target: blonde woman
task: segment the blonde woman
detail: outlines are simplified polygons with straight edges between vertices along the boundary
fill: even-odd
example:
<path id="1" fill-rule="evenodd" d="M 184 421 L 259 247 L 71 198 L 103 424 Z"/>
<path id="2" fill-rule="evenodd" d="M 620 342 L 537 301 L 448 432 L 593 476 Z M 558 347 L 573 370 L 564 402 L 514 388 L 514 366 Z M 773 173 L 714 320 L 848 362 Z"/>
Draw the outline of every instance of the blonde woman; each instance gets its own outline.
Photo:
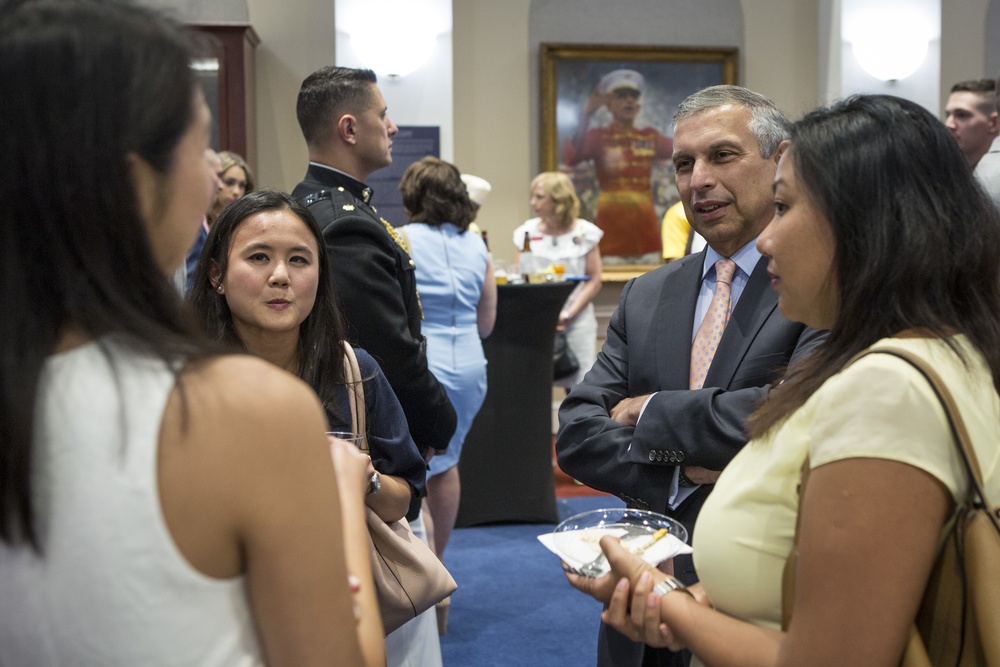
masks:
<path id="1" fill-rule="evenodd" d="M 567 342 L 580 364 L 578 372 L 553 383 L 568 389 L 578 383 L 596 360 L 597 323 L 592 302 L 601 288 L 601 256 L 598 244 L 605 233 L 591 222 L 579 218 L 580 203 L 572 183 L 568 176 L 560 172 L 543 172 L 534 178 L 530 187 L 530 203 L 537 217 L 527 220 L 514 231 L 513 240 L 516 247 L 521 249 L 526 231 L 530 237 L 532 254 L 544 264 L 561 264 L 565 266 L 565 275 L 585 277 L 567 299 L 559 315 L 558 328 L 566 331 Z"/>
<path id="2" fill-rule="evenodd" d="M 222 151 L 218 153 L 221 163 L 221 168 L 219 174 L 220 185 L 214 206 L 208 216 L 208 224 L 211 225 L 219 216 L 226 207 L 245 195 L 255 190 L 255 183 L 252 171 L 242 156 L 230 151 Z"/>

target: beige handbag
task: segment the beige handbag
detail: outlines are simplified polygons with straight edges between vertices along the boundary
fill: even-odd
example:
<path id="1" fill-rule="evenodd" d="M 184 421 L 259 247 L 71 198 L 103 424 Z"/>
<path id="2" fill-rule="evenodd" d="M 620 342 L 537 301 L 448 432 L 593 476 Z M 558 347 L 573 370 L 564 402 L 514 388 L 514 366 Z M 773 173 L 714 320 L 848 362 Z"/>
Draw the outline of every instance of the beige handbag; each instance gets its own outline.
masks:
<path id="1" fill-rule="evenodd" d="M 851 362 L 867 354 L 879 353 L 893 355 L 910 363 L 926 378 L 944 408 L 954 440 L 963 460 L 970 483 L 967 498 L 956 510 L 954 525 L 934 565 L 901 662 L 901 667 L 1000 667 L 1000 508 L 986 500 L 981 472 L 964 423 L 949 391 L 935 371 L 920 358 L 903 349 L 883 347 L 859 353 Z M 798 520 L 795 540 L 783 573 L 782 602 L 782 628 L 787 629 L 792 613 L 795 567 L 798 551 Z M 803 497 L 808 474 L 809 460 L 804 464 L 799 493 Z"/>
<path id="2" fill-rule="evenodd" d="M 388 524 L 366 506 L 366 514 L 373 575 L 385 633 L 388 634 L 450 595 L 457 589 L 457 584 L 433 551 L 414 534 L 405 518 Z M 361 451 L 368 452 L 363 381 L 354 350 L 345 340 L 345 381 L 348 387 L 353 430 L 362 436 Z"/>

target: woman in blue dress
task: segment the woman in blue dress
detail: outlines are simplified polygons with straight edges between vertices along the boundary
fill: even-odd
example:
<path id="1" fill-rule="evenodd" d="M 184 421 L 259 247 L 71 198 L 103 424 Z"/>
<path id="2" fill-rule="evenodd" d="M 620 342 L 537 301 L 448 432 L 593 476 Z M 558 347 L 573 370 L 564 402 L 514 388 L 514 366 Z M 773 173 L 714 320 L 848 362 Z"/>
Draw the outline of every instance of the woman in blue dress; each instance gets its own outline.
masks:
<path id="1" fill-rule="evenodd" d="M 430 517 L 429 531 L 438 557 L 442 557 L 456 519 L 460 494 L 460 483 L 457 465 L 463 443 L 486 394 L 486 362 L 481 341 L 491 333 L 495 321 L 497 294 L 491 257 L 478 234 L 466 232 L 476 213 L 457 168 L 437 158 L 427 157 L 411 165 L 404 174 L 399 187 L 411 222 L 402 228 L 416 267 L 416 276 L 423 312 L 422 331 L 427 340 L 427 352 L 430 369 L 445 388 L 458 416 L 458 425 L 447 450 L 432 458 L 429 464 L 425 518 Z"/>

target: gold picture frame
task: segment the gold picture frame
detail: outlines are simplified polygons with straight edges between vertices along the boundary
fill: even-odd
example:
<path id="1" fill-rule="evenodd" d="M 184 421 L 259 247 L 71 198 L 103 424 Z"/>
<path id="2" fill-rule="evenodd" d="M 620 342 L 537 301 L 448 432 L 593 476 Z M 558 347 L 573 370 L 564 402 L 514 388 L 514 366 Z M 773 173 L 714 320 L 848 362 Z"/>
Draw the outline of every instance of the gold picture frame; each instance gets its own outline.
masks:
<path id="1" fill-rule="evenodd" d="M 540 44 L 540 165 L 542 171 L 564 171 L 572 177 L 581 201 L 581 217 L 600 223 L 597 215 L 600 186 L 599 179 L 608 172 L 599 173 L 596 158 L 580 158 L 581 151 L 565 147 L 596 128 L 609 127 L 616 119 L 607 105 L 587 117 L 587 127 L 580 131 L 586 105 L 603 77 L 616 70 L 638 72 L 643 80 L 638 114 L 633 121 L 635 129 L 652 128 L 647 134 L 658 147 L 658 157 L 643 162 L 639 169 L 649 169 L 650 195 L 658 223 L 666 209 L 678 199 L 673 174 L 673 165 L 665 151 L 672 134 L 672 117 L 678 103 L 701 88 L 718 84 L 735 84 L 738 80 L 738 49 L 727 47 L 714 48 L 556 44 Z M 603 279 L 613 281 L 628 280 L 663 263 L 628 263 L 629 255 L 605 257 Z M 643 224 L 648 237 L 648 207 Z M 567 165 L 565 158 L 576 161 Z"/>

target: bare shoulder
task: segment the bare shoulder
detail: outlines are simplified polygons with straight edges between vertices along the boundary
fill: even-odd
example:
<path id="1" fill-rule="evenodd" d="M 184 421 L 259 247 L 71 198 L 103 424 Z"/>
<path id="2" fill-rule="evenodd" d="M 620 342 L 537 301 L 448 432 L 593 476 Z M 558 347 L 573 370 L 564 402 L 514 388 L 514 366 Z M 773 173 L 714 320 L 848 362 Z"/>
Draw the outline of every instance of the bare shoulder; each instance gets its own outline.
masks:
<path id="1" fill-rule="evenodd" d="M 203 383 L 214 386 L 227 386 L 231 391 L 265 390 L 270 386 L 286 388 L 302 383 L 299 379 L 264 360 L 249 354 L 228 354 L 190 363 L 184 370 L 182 374 L 186 380 L 197 385 Z M 247 382 L 267 379 L 267 384 L 263 386 L 248 387 Z"/>
<path id="2" fill-rule="evenodd" d="M 190 364 L 182 373 L 177 391 L 178 415 L 185 426 L 178 434 L 177 442 L 196 441 L 204 456 L 216 449 L 216 454 L 227 455 L 239 450 L 244 466 L 250 462 L 249 449 L 255 449 L 267 457 L 281 455 L 288 441 L 322 441 L 326 422 L 318 397 L 308 385 L 298 378 L 265 361 L 249 355 L 228 355 Z"/>
<path id="3" fill-rule="evenodd" d="M 190 364 L 182 373 L 180 387 L 185 395 L 190 393 L 193 402 L 212 409 L 221 418 L 232 412 L 244 419 L 253 421 L 276 414 L 283 414 L 292 409 L 318 406 L 318 400 L 309 386 L 297 377 L 276 367 L 271 363 L 250 355 L 227 355 Z"/>
<path id="4" fill-rule="evenodd" d="M 301 503 L 313 501 L 309 495 L 336 493 L 325 434 L 326 421 L 317 397 L 304 382 L 264 361 L 247 355 L 232 355 L 194 362 L 185 367 L 164 411 L 158 456 L 158 473 L 164 517 L 176 544 L 195 568 L 210 576 L 234 576 L 243 571 L 244 547 L 261 533 L 261 527 L 278 508 L 282 499 Z"/>

